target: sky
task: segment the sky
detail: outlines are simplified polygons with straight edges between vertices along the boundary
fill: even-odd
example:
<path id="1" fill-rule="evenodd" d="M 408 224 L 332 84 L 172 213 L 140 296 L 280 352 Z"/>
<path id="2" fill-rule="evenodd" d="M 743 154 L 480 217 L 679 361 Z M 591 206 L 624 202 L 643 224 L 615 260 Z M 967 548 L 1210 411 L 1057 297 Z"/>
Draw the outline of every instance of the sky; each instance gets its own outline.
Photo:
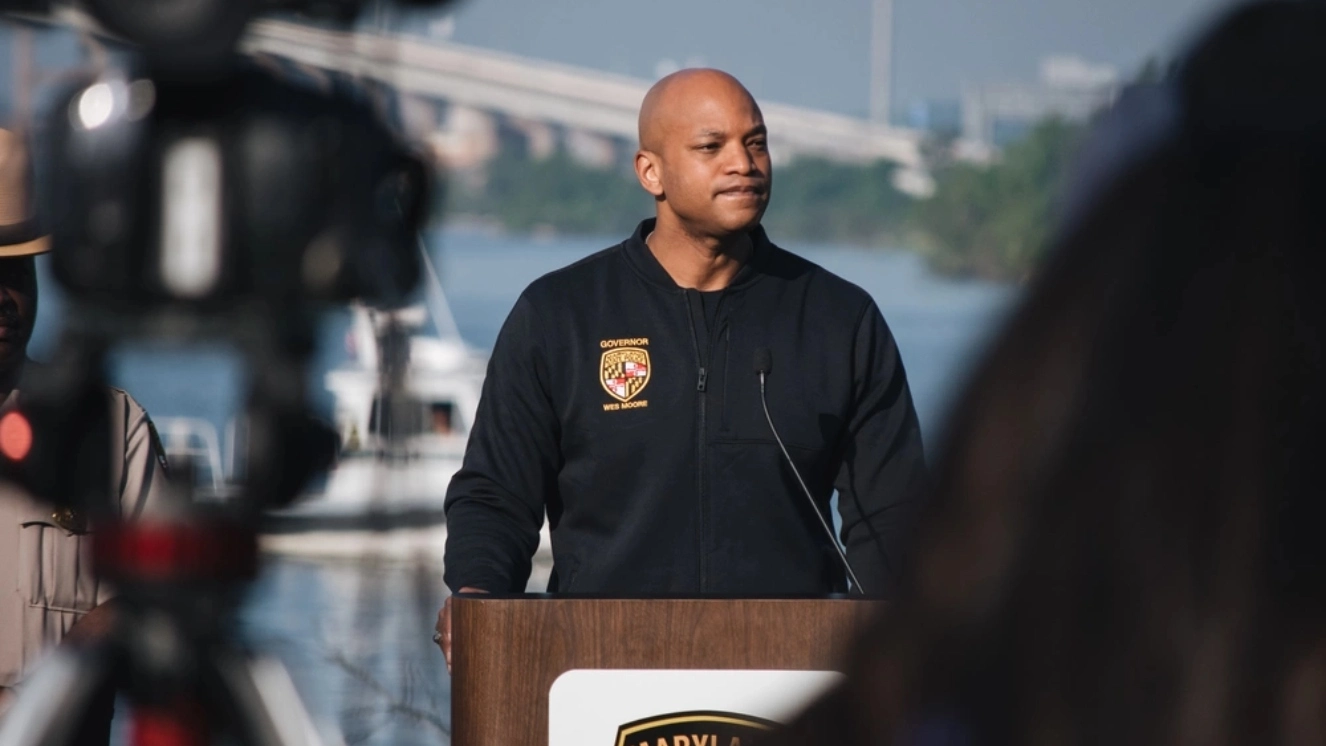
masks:
<path id="1" fill-rule="evenodd" d="M 460 0 L 442 9 L 407 16 L 415 31 L 431 30 L 459 43 L 651 79 L 664 67 L 707 65 L 726 69 L 743 81 L 759 100 L 787 103 L 864 117 L 868 111 L 872 0 Z M 964 84 L 1035 79 L 1040 60 L 1047 55 L 1067 54 L 1115 66 L 1126 78 L 1151 57 L 1170 59 L 1231 0 L 894 0 L 893 100 L 895 116 L 916 101 L 957 100 Z M 77 48 L 68 36 L 39 45 L 47 64 Z M 11 61 L 11 34 L 0 32 L 0 60 Z M 0 75 L 0 99 L 8 99 L 9 75 Z M 379 17 L 369 10 L 364 21 L 371 25 Z"/>
<path id="2" fill-rule="evenodd" d="M 451 7 L 451 21 L 433 24 L 456 42 L 652 79 L 664 59 L 682 66 L 701 64 L 727 69 L 743 81 L 758 98 L 864 116 L 868 109 L 871 0 L 465 0 Z M 1068 53 L 1115 66 L 1127 77 L 1149 57 L 1168 59 L 1229 0 L 895 0 L 894 109 L 918 100 L 957 99 L 964 83 L 1033 79 L 1043 56 Z"/>

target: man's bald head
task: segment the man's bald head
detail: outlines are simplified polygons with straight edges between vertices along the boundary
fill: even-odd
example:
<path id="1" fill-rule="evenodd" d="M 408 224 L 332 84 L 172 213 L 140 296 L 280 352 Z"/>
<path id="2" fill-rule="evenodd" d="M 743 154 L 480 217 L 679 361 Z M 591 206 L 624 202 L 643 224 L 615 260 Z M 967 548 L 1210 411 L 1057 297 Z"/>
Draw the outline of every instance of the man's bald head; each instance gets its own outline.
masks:
<path id="1" fill-rule="evenodd" d="M 659 228 L 682 230 L 694 237 L 724 241 L 757 225 L 769 200 L 772 177 L 766 130 L 761 112 L 750 93 L 731 75 L 712 69 L 687 69 L 665 77 L 650 90 L 642 105 L 639 123 L 641 146 L 635 157 L 636 174 L 643 188 L 655 197 Z"/>
<path id="2" fill-rule="evenodd" d="M 641 106 L 638 123 L 638 131 L 641 149 L 653 152 L 660 152 L 672 132 L 687 121 L 687 113 L 703 102 L 716 101 L 735 103 L 734 99 L 750 107 L 760 117 L 759 108 L 750 92 L 733 76 L 720 70 L 705 68 L 691 68 L 673 73 L 659 80 L 647 93 Z"/>

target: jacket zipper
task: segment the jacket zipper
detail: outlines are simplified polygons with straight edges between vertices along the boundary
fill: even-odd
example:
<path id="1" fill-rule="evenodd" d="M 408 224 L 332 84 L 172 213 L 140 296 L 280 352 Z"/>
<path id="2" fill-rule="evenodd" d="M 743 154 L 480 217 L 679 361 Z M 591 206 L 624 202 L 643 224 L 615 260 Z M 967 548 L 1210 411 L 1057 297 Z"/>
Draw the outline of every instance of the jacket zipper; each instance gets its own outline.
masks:
<path id="1" fill-rule="evenodd" d="M 721 388 L 720 411 L 720 431 L 726 433 L 730 431 L 730 417 L 731 407 L 729 398 L 730 394 L 728 383 L 730 367 L 730 326 L 725 324 L 722 330 L 723 345 L 722 356 L 723 363 Z"/>
<path id="2" fill-rule="evenodd" d="M 702 594 L 706 588 L 707 572 L 705 550 L 705 513 L 706 509 L 704 472 L 705 468 L 706 402 L 707 373 L 706 362 L 702 354 L 695 328 L 695 316 L 692 304 L 692 290 L 684 289 L 683 294 L 692 344 L 696 358 L 698 373 L 696 389 L 698 394 L 697 480 L 698 516 L 698 568 L 699 590 Z M 698 303 L 699 299 L 698 294 L 693 297 Z"/>

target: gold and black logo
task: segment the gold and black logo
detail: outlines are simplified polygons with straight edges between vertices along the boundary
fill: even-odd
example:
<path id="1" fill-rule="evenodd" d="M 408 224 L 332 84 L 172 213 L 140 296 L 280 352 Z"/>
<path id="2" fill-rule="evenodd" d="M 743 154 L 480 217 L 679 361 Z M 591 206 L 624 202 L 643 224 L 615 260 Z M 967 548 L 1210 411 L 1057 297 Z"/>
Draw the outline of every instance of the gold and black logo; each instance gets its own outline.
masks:
<path id="1" fill-rule="evenodd" d="M 657 716 L 628 723 L 619 727 L 616 746 L 749 746 L 761 735 L 773 730 L 778 725 L 771 721 L 747 715 L 720 711 L 690 711 Z"/>
<path id="2" fill-rule="evenodd" d="M 614 410 L 647 406 L 647 401 L 632 401 L 642 392 L 649 382 L 652 368 L 648 351 L 640 347 L 617 347 L 603 352 L 601 358 L 600 382 L 605 391 L 620 404 L 606 404 L 605 409 Z"/>

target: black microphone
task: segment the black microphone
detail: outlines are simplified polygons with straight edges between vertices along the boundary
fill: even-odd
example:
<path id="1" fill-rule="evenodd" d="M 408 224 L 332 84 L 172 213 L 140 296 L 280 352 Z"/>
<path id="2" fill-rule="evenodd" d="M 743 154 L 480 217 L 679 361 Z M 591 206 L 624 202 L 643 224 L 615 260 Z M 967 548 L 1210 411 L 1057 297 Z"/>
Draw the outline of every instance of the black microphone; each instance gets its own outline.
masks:
<path id="1" fill-rule="evenodd" d="M 754 366 L 755 372 L 761 376 L 761 389 L 763 393 L 764 375 L 770 373 L 772 365 L 771 360 L 771 351 L 767 348 L 757 348 L 754 353 Z"/>
<path id="2" fill-rule="evenodd" d="M 778 446 L 792 470 L 801 488 L 837 553 L 855 589 L 864 596 L 865 591 L 853 570 L 831 527 L 820 510 L 812 494 L 806 485 L 775 427 L 768 408 L 766 394 L 766 377 L 772 370 L 771 351 L 767 348 L 757 348 L 754 353 L 754 370 L 759 378 L 761 401 L 766 420 Z"/>

